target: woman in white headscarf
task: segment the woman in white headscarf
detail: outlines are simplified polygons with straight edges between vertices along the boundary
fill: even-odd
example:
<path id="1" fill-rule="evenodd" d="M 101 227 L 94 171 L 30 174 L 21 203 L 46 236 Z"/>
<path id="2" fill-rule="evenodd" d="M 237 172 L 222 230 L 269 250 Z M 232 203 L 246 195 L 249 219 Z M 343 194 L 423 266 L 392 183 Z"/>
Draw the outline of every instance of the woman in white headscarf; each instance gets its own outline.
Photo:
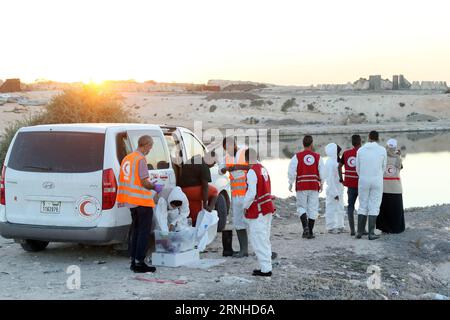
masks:
<path id="1" fill-rule="evenodd" d="M 400 170 L 403 169 L 402 161 L 400 152 L 397 148 L 397 141 L 394 139 L 389 139 L 386 146 L 387 154 L 387 162 L 386 169 L 384 173 L 383 184 L 383 196 L 379 214 L 377 218 L 376 227 L 384 233 L 402 233 L 405 229 L 404 212 L 402 196 L 402 186 L 400 176 Z"/>

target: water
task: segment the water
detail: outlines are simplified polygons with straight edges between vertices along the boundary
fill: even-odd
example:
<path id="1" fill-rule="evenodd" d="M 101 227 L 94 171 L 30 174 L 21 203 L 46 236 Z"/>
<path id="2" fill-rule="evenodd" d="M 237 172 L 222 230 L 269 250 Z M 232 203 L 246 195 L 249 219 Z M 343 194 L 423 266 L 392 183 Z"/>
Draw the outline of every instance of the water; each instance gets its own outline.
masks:
<path id="1" fill-rule="evenodd" d="M 380 144 L 384 145 L 389 138 L 394 138 L 398 140 L 398 144 L 402 151 L 404 168 L 401 172 L 403 191 L 403 199 L 405 208 L 426 206 L 439 204 L 450 203 L 450 132 L 422 132 L 418 133 L 380 133 Z M 273 194 L 278 197 L 285 198 L 296 194 L 288 191 L 287 169 L 290 159 L 294 153 L 299 151 L 302 141 L 302 136 L 280 138 L 280 154 L 278 158 L 263 159 L 262 163 L 268 170 L 271 177 Z M 351 147 L 350 137 L 342 135 L 314 135 L 315 150 L 324 156 L 324 146 L 330 142 L 336 142 L 344 149 Z M 361 135 L 365 141 L 365 135 Z M 324 192 L 320 195 L 324 198 Z"/>

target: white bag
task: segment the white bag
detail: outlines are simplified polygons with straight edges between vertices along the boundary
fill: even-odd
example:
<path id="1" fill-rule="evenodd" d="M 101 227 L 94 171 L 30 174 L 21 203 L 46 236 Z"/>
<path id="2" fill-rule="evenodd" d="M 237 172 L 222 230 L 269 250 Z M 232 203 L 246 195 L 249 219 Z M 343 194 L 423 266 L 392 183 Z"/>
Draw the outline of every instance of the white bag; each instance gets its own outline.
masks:
<path id="1" fill-rule="evenodd" d="M 197 237 L 198 243 L 197 247 L 200 252 L 204 251 L 207 245 L 211 243 L 215 238 L 217 234 L 217 225 L 219 220 L 217 211 L 213 210 L 209 212 L 203 209 L 203 210 L 199 212 L 197 219 L 196 227 L 197 231 Z"/>

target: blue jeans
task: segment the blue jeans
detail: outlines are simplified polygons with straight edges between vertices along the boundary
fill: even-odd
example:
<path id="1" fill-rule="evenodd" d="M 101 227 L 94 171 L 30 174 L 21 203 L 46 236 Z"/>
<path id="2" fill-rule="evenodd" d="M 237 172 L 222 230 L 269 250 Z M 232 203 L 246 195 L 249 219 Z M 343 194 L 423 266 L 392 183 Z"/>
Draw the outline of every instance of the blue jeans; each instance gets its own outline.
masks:
<path id="1" fill-rule="evenodd" d="M 353 215 L 354 213 L 355 207 L 355 203 L 357 199 L 358 195 L 358 188 L 351 188 L 349 187 L 347 191 L 348 197 L 348 203 L 347 214 L 349 215 Z"/>
<path id="2" fill-rule="evenodd" d="M 138 206 L 139 207 L 129 209 L 131 210 L 132 223 L 130 229 L 129 246 L 129 250 L 130 256 L 132 261 L 144 262 L 146 255 L 150 238 L 152 222 L 153 214 L 153 207 L 148 207 Z"/>

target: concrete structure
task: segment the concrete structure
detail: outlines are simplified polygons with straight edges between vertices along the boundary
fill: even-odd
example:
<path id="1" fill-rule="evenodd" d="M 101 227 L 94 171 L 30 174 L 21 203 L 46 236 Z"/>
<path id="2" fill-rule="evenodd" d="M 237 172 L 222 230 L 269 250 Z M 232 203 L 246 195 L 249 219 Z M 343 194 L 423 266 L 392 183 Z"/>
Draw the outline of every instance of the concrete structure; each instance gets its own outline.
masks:
<path id="1" fill-rule="evenodd" d="M 399 89 L 410 89 L 411 85 L 411 84 L 403 75 L 399 75 Z"/>
<path id="2" fill-rule="evenodd" d="M 398 90 L 399 88 L 399 79 L 398 75 L 394 75 L 393 78 L 393 84 L 392 89 L 394 90 Z"/>
<path id="3" fill-rule="evenodd" d="M 381 75 L 370 75 L 369 78 L 369 90 L 381 90 Z"/>

